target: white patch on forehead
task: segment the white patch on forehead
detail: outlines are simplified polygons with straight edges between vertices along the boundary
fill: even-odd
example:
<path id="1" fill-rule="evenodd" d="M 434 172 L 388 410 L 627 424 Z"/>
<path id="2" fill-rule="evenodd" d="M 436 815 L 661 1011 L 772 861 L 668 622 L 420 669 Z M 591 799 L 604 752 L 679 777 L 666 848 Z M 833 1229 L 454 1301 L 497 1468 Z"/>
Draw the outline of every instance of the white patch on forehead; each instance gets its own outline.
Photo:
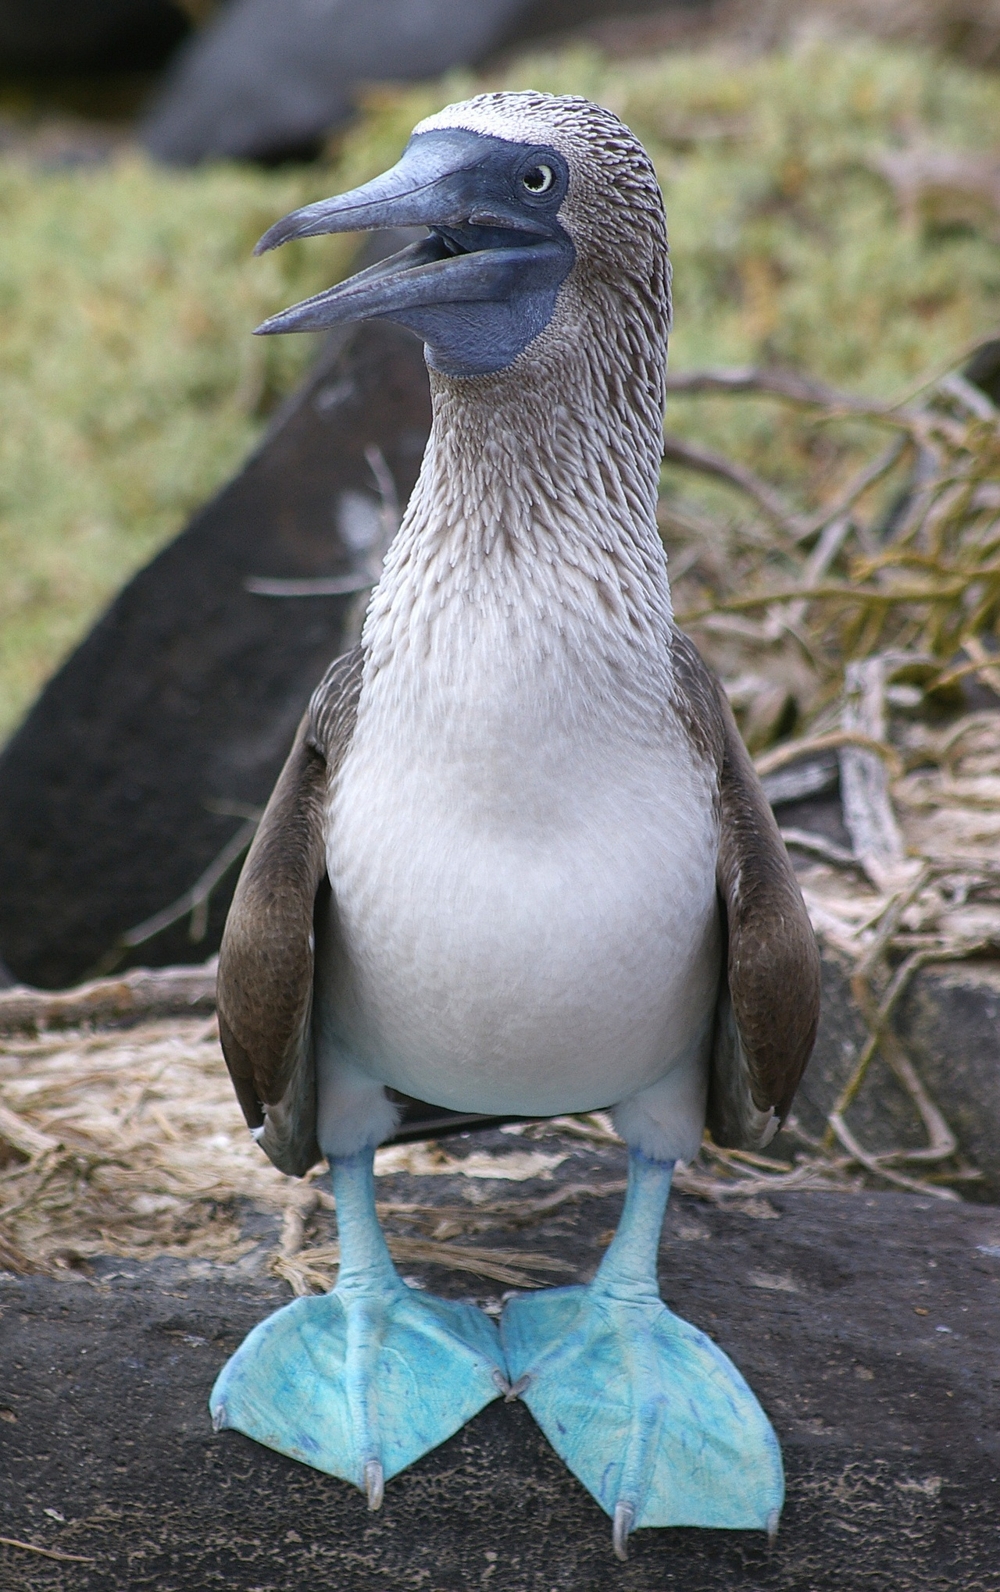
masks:
<path id="1" fill-rule="evenodd" d="M 549 140 L 559 121 L 565 118 L 552 114 L 557 105 L 566 109 L 585 106 L 587 102 L 576 97 L 564 97 L 562 102 L 530 92 L 522 93 L 498 93 L 478 96 L 470 100 L 450 105 L 419 123 L 413 131 L 417 134 L 437 129 L 460 128 L 511 141 L 534 143 Z"/>
<path id="2" fill-rule="evenodd" d="M 519 143 L 549 143 L 567 155 L 592 153 L 594 143 L 627 141 L 639 148 L 637 140 L 612 112 L 579 96 L 553 96 L 534 91 L 513 92 L 497 91 L 451 105 L 420 122 L 414 129 L 415 134 L 441 129 L 460 128 Z"/>

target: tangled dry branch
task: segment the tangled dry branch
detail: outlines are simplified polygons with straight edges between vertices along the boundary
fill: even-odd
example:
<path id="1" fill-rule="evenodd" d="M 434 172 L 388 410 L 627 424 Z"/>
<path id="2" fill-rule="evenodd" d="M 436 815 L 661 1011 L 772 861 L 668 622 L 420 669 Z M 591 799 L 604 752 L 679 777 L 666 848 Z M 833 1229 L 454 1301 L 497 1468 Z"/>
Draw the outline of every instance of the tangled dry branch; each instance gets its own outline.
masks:
<path id="1" fill-rule="evenodd" d="M 788 422 L 805 463 L 795 493 L 806 509 L 777 511 L 769 483 L 742 483 L 732 467 L 715 472 L 750 509 L 723 519 L 668 493 L 663 500 L 663 527 L 673 566 L 678 615 L 723 677 L 762 776 L 799 779 L 802 796 L 823 787 L 822 755 L 836 753 L 848 847 L 793 829 L 785 840 L 808 863 L 800 877 L 818 936 L 852 963 L 851 990 L 869 1031 L 821 1140 L 804 1146 L 830 1168 L 953 1199 L 952 1185 L 975 1177 L 892 1026 L 893 1014 L 914 975 L 927 964 L 1000 954 L 1000 411 L 955 368 L 942 370 L 896 405 L 872 405 L 787 372 L 740 370 L 693 373 L 671 379 L 674 399 L 712 394 L 775 399 L 797 411 Z M 846 1117 L 878 1052 L 909 1097 L 926 1134 L 925 1146 L 876 1154 L 863 1147 Z M 827 442 L 845 419 L 851 426 L 831 469 L 827 447 L 822 473 L 812 468 L 810 442 L 822 426 Z M 711 462 L 673 451 L 672 461 L 711 474 Z M 976 685 L 981 701 L 970 712 L 965 682 Z"/>

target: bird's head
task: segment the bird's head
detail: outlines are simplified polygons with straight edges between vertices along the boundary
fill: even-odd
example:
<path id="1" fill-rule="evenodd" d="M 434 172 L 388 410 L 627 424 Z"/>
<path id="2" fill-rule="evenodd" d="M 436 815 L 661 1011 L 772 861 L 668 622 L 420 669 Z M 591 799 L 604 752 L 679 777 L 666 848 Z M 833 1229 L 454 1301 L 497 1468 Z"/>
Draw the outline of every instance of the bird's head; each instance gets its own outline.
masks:
<path id="1" fill-rule="evenodd" d="M 335 232 L 423 225 L 430 235 L 375 266 L 269 319 L 257 330 L 263 333 L 314 330 L 371 318 L 393 319 L 424 338 L 430 366 L 448 378 L 492 377 L 526 358 L 604 338 L 609 318 L 633 349 L 644 342 L 647 381 L 660 385 L 669 319 L 669 274 L 663 205 L 652 164 L 639 142 L 614 114 L 581 98 L 500 91 L 451 106 L 417 125 L 397 166 L 353 191 L 302 208 L 272 226 L 257 245 L 258 253 L 294 239 Z"/>

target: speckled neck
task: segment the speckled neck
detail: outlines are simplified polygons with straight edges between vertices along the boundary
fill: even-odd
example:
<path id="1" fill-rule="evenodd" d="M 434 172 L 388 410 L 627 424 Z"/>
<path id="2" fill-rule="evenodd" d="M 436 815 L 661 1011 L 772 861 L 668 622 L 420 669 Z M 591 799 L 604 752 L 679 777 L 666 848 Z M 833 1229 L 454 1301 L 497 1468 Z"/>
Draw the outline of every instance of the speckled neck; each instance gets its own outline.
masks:
<path id="1" fill-rule="evenodd" d="M 543 648 L 556 632 L 563 646 L 578 652 L 666 654 L 672 616 L 665 559 L 655 517 L 660 456 L 667 321 L 664 306 L 637 297 L 623 307 L 620 287 L 613 296 L 592 282 L 586 295 L 571 280 L 552 324 L 508 370 L 495 376 L 456 380 L 432 371 L 433 424 L 420 476 L 372 602 L 364 637 L 371 667 L 380 668 L 402 647 L 427 654 L 450 601 L 510 614 L 509 630 L 527 647 L 532 626 Z"/>

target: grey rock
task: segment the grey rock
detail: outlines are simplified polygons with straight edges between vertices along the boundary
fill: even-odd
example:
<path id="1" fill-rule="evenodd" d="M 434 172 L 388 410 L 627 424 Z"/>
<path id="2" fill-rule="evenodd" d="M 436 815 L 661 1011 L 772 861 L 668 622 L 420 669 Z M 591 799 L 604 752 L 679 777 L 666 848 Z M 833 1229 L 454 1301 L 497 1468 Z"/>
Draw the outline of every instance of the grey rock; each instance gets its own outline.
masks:
<path id="1" fill-rule="evenodd" d="M 503 38 L 512 20 L 530 7 L 530 0 L 367 0 L 235 0 L 182 48 L 142 129 L 143 143 L 154 156 L 166 161 L 190 164 L 208 156 L 265 157 L 305 148 L 351 113 L 355 86 L 369 80 L 410 80 L 433 76 L 453 65 L 476 60 Z"/>
<path id="2" fill-rule="evenodd" d="M 924 968 L 918 972 L 896 1011 L 895 1029 L 920 1077 L 958 1139 L 960 1152 L 983 1173 L 982 1181 L 965 1185 L 967 1198 L 1000 1202 L 1000 966 L 980 962 Z M 820 1028 L 815 1049 L 792 1107 L 796 1118 L 807 1133 L 818 1138 L 824 1131 L 828 1114 L 851 1075 L 867 1031 L 851 995 L 847 960 L 826 948 L 822 957 L 823 992 Z M 927 1142 L 918 1112 L 886 1062 L 875 1053 L 858 1096 L 847 1114 L 847 1123 L 861 1144 L 874 1152 L 920 1147 Z M 790 1157 L 802 1146 L 785 1132 L 773 1140 L 773 1153 Z"/>
<path id="3" fill-rule="evenodd" d="M 990 398 L 995 405 L 1000 406 L 1000 339 L 991 339 L 981 344 L 965 367 L 963 373 L 966 379 L 978 387 Z"/>
<path id="4" fill-rule="evenodd" d="M 670 1202 L 661 1253 L 661 1283 L 670 1307 L 711 1334 L 739 1364 L 775 1423 L 785 1456 L 789 1501 L 772 1548 L 761 1534 L 684 1530 L 638 1532 L 623 1567 L 612 1559 L 609 1522 L 553 1453 L 522 1404 L 495 1402 L 455 1437 L 388 1484 L 383 1511 L 372 1517 L 357 1491 L 228 1432 L 213 1436 L 206 1407 L 211 1380 L 248 1329 L 290 1296 L 279 1284 L 204 1263 L 104 1261 L 90 1280 L 0 1279 L 0 1535 L 86 1559 L 59 1563 L 0 1543 L 0 1585 L 11 1591 L 133 1592 L 138 1586 L 173 1592 L 378 1588 L 502 1592 L 744 1592 L 996 1592 L 996 1490 L 1000 1469 L 1000 1395 L 994 1337 L 1000 1286 L 1000 1226 L 993 1211 L 893 1194 L 775 1196 L 767 1212 L 722 1210 L 679 1197 Z M 614 1197 L 581 1199 L 541 1226 L 496 1229 L 473 1240 L 562 1256 L 581 1280 L 592 1272 L 621 1203 Z M 624 1172 L 622 1154 L 570 1145 L 555 1182 L 610 1181 Z M 426 1266 L 419 1279 L 451 1297 L 500 1293 L 499 1286 Z M 391 1199 L 426 1198 L 429 1181 L 443 1201 L 462 1197 L 450 1179 L 392 1180 Z M 526 1195 L 553 1191 L 548 1184 L 518 1186 Z"/>
<path id="5" fill-rule="evenodd" d="M 1000 965 L 971 962 L 928 968 L 917 977 L 901 1004 L 896 1026 L 921 1077 L 958 1138 L 962 1150 L 984 1174 L 984 1184 L 970 1186 L 971 1194 L 1000 1202 Z"/>
<path id="6" fill-rule="evenodd" d="M 186 165 L 209 157 L 270 158 L 310 151 L 324 134 L 351 116 L 358 88 L 368 82 L 430 78 L 455 65 L 476 63 L 493 50 L 571 29 L 598 18 L 624 18 L 653 11 L 708 11 L 712 0 L 616 0 L 374 0 L 231 0 L 210 23 L 182 47 L 144 121 L 141 136 L 150 153 L 163 160 Z"/>

